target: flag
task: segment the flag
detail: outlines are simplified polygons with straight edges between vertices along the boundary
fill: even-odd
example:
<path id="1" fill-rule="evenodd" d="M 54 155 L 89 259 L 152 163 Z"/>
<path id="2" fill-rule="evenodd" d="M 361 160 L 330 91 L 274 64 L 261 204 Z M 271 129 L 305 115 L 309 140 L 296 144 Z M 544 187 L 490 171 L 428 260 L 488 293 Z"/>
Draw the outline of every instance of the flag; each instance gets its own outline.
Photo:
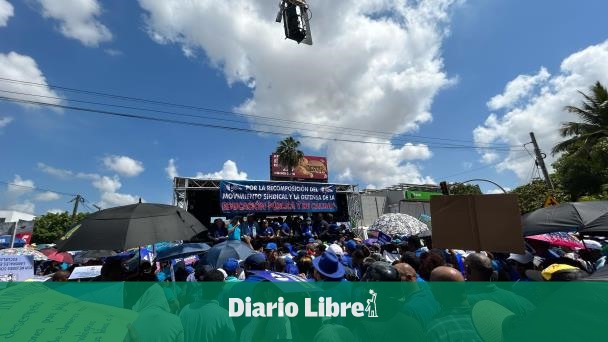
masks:
<path id="1" fill-rule="evenodd" d="M 1 223 L 0 224 L 0 235 L 12 235 L 13 229 L 15 225 L 15 222 L 3 222 Z"/>
<path id="2" fill-rule="evenodd" d="M 26 241 L 27 244 L 30 244 L 33 235 L 34 221 L 28 221 L 20 220 L 17 224 L 17 226 L 16 237 L 20 238 Z"/>
<path id="3" fill-rule="evenodd" d="M 379 231 L 378 234 L 378 241 L 383 244 L 386 244 L 391 242 L 392 240 L 392 238 L 388 235 L 381 231 Z"/>

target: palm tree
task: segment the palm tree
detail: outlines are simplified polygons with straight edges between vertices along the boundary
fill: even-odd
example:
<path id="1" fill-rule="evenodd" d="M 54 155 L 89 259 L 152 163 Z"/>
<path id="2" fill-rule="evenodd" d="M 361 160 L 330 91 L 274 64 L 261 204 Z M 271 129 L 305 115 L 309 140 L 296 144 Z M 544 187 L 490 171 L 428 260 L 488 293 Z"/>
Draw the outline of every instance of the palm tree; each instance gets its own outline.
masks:
<path id="1" fill-rule="evenodd" d="M 601 139 L 608 138 L 608 91 L 599 81 L 590 89 L 593 94 L 590 95 L 580 92 L 585 99 L 581 108 L 567 105 L 564 109 L 579 116 L 582 122 L 570 122 L 564 123 L 560 129 L 560 134 L 567 139 L 555 145 L 552 151 L 554 155 L 560 152 L 576 150 L 576 154 L 583 151 L 589 152 L 593 146 L 597 144 Z"/>
<path id="2" fill-rule="evenodd" d="M 296 140 L 292 137 L 288 137 L 280 142 L 275 152 L 278 156 L 278 161 L 280 165 L 287 168 L 290 175 L 290 179 L 293 180 L 292 173 L 293 169 L 298 166 L 301 160 L 304 156 L 303 152 L 298 149 L 300 142 Z"/>

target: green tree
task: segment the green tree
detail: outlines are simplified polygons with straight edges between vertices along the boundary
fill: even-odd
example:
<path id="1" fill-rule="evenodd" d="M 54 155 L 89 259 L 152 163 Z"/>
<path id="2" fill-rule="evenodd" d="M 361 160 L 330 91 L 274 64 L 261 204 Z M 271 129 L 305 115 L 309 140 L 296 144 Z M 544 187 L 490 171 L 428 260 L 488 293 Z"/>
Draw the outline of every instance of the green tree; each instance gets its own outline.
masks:
<path id="1" fill-rule="evenodd" d="M 449 185 L 450 193 L 453 195 L 481 195 L 482 193 L 481 189 L 480 189 L 479 185 L 469 184 L 457 183 L 453 183 Z"/>
<path id="2" fill-rule="evenodd" d="M 608 186 L 608 138 L 604 138 L 597 141 L 595 145 L 591 147 L 587 153 L 577 153 L 579 150 L 576 145 L 572 147 L 557 160 L 553 165 L 555 172 L 554 178 L 561 183 L 562 188 L 570 197 L 570 201 L 576 201 L 583 197 L 592 198 L 602 194 Z"/>
<path id="3" fill-rule="evenodd" d="M 300 142 L 296 140 L 292 137 L 288 137 L 280 142 L 275 152 L 278 156 L 278 161 L 280 165 L 287 168 L 290 175 L 292 174 L 294 168 L 298 166 L 301 160 L 304 156 L 303 152 L 299 150 Z M 293 180 L 293 176 L 289 178 Z"/>
<path id="4" fill-rule="evenodd" d="M 521 213 L 523 214 L 542 208 L 547 197 L 551 192 L 543 180 L 535 180 L 527 184 L 518 187 L 511 191 L 511 193 L 517 194 Z M 559 202 L 567 202 L 569 198 L 561 189 L 561 185 L 558 180 L 553 177 L 555 190 L 553 194 Z"/>
<path id="5" fill-rule="evenodd" d="M 564 138 L 569 138 L 554 146 L 552 151 L 554 155 L 561 152 L 581 153 L 588 154 L 599 141 L 604 138 L 608 138 L 608 92 L 604 86 L 599 82 L 590 88 L 592 94 L 587 94 L 580 92 L 584 99 L 581 107 L 570 106 L 566 106 L 565 110 L 575 114 L 580 118 L 581 122 L 569 122 L 563 123 L 560 133 Z"/>
<path id="6" fill-rule="evenodd" d="M 66 212 L 61 213 L 50 213 L 37 217 L 34 224 L 34 231 L 31 242 L 39 244 L 54 243 L 72 227 L 72 222 L 71 215 Z M 76 219 L 79 222 L 86 217 L 89 213 L 78 213 Z"/>

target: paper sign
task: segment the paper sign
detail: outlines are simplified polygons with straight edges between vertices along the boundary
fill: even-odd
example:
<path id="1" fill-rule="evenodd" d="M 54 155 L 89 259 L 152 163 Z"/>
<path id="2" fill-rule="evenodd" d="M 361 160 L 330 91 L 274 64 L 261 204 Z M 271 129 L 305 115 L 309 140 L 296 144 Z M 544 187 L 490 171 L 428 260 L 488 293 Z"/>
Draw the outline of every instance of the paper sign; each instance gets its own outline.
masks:
<path id="1" fill-rule="evenodd" d="M 0 314 L 2 318 L 0 322 L 0 337 L 7 341 L 122 341 L 128 331 L 128 325 L 136 319 L 137 313 L 127 310 L 86 302 L 33 283 L 23 283 L 0 292 L 0 299 L 6 300 L 10 298 L 13 305 L 8 307 L 0 307 Z"/>
<path id="2" fill-rule="evenodd" d="M 69 278 L 70 280 L 73 279 L 79 279 L 94 278 L 100 275 L 102 266 L 85 266 L 81 267 L 76 267 L 72 272 Z"/>
<path id="3" fill-rule="evenodd" d="M 431 201 L 431 213 L 433 220 L 433 228 L 432 233 L 433 247 L 439 248 L 499 252 L 506 252 L 523 254 L 525 250 L 522 229 L 521 218 L 518 206 L 517 195 L 509 194 L 502 194 L 498 195 L 470 195 L 448 196 L 432 196 Z"/>
<path id="4" fill-rule="evenodd" d="M 33 277 L 34 275 L 34 264 L 32 256 L 18 256 L 2 255 L 0 258 L 0 279 L 3 281 L 24 281 Z"/>

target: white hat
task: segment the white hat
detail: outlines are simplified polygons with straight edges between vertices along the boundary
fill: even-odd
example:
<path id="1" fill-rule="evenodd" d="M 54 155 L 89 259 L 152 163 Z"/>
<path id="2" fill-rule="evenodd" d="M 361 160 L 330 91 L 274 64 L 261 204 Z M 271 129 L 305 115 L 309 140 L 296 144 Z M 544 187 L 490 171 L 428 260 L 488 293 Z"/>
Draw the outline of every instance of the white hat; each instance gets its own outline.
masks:
<path id="1" fill-rule="evenodd" d="M 521 264 L 527 264 L 533 261 L 534 257 L 530 252 L 526 251 L 525 254 L 517 254 L 511 253 L 508 259 L 506 260 L 513 260 Z"/>
<path id="2" fill-rule="evenodd" d="M 225 280 L 228 276 L 227 272 L 223 269 L 221 268 L 216 269 L 221 272 L 223 275 Z"/>
<path id="3" fill-rule="evenodd" d="M 328 249 L 331 250 L 334 254 L 338 256 L 342 256 L 344 254 L 343 250 L 339 245 L 335 244 L 330 244 L 332 245 L 329 245 Z"/>
<path id="4" fill-rule="evenodd" d="M 602 248 L 602 244 L 599 242 L 594 240 L 584 239 L 583 242 L 586 248 L 588 249 L 601 250 Z"/>

